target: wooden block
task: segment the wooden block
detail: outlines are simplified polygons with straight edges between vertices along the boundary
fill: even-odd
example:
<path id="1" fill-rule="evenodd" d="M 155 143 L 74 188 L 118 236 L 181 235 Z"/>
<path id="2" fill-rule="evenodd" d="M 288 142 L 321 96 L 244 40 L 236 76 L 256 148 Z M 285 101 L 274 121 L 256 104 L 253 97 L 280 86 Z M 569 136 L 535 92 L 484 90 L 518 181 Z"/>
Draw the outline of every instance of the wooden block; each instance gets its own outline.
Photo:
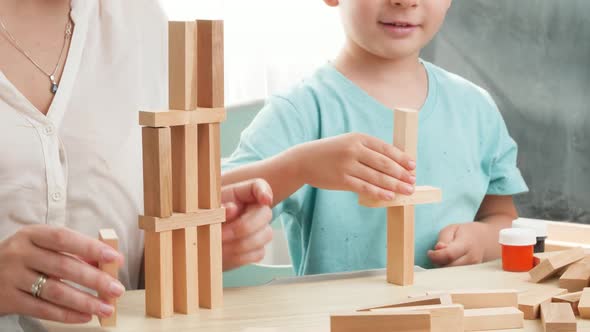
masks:
<path id="1" fill-rule="evenodd" d="M 210 209 L 198 210 L 197 212 L 184 214 L 176 213 L 167 218 L 161 218 L 145 216 L 139 216 L 138 224 L 139 228 L 147 231 L 160 232 L 174 230 L 189 227 L 203 226 L 208 225 L 221 223 L 225 221 L 225 208 L 217 208 L 215 209 Z"/>
<path id="2" fill-rule="evenodd" d="M 405 206 L 391 207 L 387 209 L 387 263 L 386 267 L 387 273 L 387 282 L 398 285 L 409 285 L 413 284 L 414 278 L 414 220 L 414 206 Z"/>
<path id="3" fill-rule="evenodd" d="M 408 195 L 396 194 L 393 200 L 388 201 L 382 200 L 376 200 L 363 196 L 359 196 L 359 204 L 363 206 L 376 208 L 379 207 L 389 207 L 407 205 L 415 205 L 439 202 L 442 200 L 442 191 L 438 188 L 427 186 L 416 186 L 414 194 Z"/>
<path id="4" fill-rule="evenodd" d="M 523 328 L 524 323 L 523 318 L 523 313 L 515 307 L 506 307 L 502 308 L 490 308 L 468 309 L 464 310 L 464 331 L 471 331 L 496 330 L 511 329 L 516 329 Z"/>
<path id="5" fill-rule="evenodd" d="M 423 305 L 410 307 L 390 308 L 384 308 L 371 310 L 371 312 L 392 313 L 397 313 L 419 311 L 429 312 L 431 316 L 431 332 L 464 332 L 464 309 L 462 305 L 458 304 L 451 304 L 449 305 Z"/>
<path id="6" fill-rule="evenodd" d="M 198 226 L 198 267 L 199 295 L 200 307 L 205 308 L 220 308 L 223 304 L 223 289 L 222 266 L 222 247 L 221 224 L 212 224 L 214 225 Z"/>
<path id="7" fill-rule="evenodd" d="M 375 332 L 394 332 L 398 331 L 411 332 L 426 332 L 431 330 L 431 313 L 420 311 L 415 312 L 393 313 L 363 312 L 357 312 L 337 314 L 332 314 L 330 318 L 331 332 L 364 332 L 368 331 Z"/>
<path id="8" fill-rule="evenodd" d="M 172 235 L 171 231 L 157 233 L 155 232 L 145 231 L 145 254 L 145 279 L 146 315 L 159 318 L 171 317 L 173 313 L 173 278 Z"/>
<path id="9" fill-rule="evenodd" d="M 110 297 L 105 294 L 99 293 L 99 297 L 103 300 L 112 305 L 114 309 L 113 314 L 109 317 L 103 318 L 99 316 L 99 321 L 101 326 L 116 326 L 117 316 L 117 299 Z M 116 251 L 118 251 L 118 237 L 113 229 L 100 229 L 99 232 L 99 240 L 112 248 Z M 112 278 L 118 279 L 118 271 L 119 267 L 117 263 L 107 263 L 99 262 L 99 269 L 109 274 Z"/>
<path id="10" fill-rule="evenodd" d="M 164 218 L 172 215 L 172 198 L 171 133 L 170 128 L 155 128 L 143 127 L 142 132 L 143 158 L 144 210 L 145 215 Z"/>
<path id="11" fill-rule="evenodd" d="M 171 109 L 190 110 L 196 107 L 197 86 L 196 55 L 196 32 L 195 28 L 196 24 L 193 20 L 186 22 L 169 22 L 169 104 Z"/>
<path id="12" fill-rule="evenodd" d="M 139 123 L 141 126 L 156 127 L 168 127 L 188 125 L 206 124 L 223 122 L 226 118 L 226 112 L 223 107 L 213 108 L 205 108 L 197 107 L 196 109 L 188 111 L 174 110 L 139 111 Z"/>
<path id="13" fill-rule="evenodd" d="M 447 294 L 439 294 L 435 295 L 426 295 L 409 298 L 404 300 L 393 303 L 386 304 L 365 308 L 358 310 L 359 311 L 368 311 L 380 309 L 390 308 L 409 307 L 431 305 L 448 305 L 452 304 L 451 297 Z"/>
<path id="14" fill-rule="evenodd" d="M 199 125 L 198 140 L 198 148 L 199 168 L 198 172 L 199 184 L 199 208 L 204 209 L 219 208 L 221 205 L 221 193 L 220 189 L 221 185 L 220 128 L 218 124 Z"/>
<path id="15" fill-rule="evenodd" d="M 209 20 L 198 20 L 196 28 L 197 38 L 197 74 L 198 78 L 197 85 L 197 105 L 200 107 L 223 107 L 224 103 L 224 42 L 223 33 L 224 35 L 223 21 L 217 20 L 213 21 Z"/>
<path id="16" fill-rule="evenodd" d="M 590 285 L 590 260 L 588 256 L 587 257 L 569 266 L 559 280 L 559 287 L 562 288 L 568 289 L 569 292 L 576 292 L 582 290 Z"/>
<path id="17" fill-rule="evenodd" d="M 476 289 L 465 290 L 429 291 L 426 295 L 433 295 L 448 294 L 450 297 L 453 304 L 459 304 L 463 305 L 465 309 L 492 308 L 499 307 L 513 307 L 518 308 L 518 291 L 510 289 L 498 289 L 494 290 Z"/>
<path id="18" fill-rule="evenodd" d="M 198 211 L 198 172 L 197 125 L 186 125 L 184 126 L 172 127 L 171 131 L 172 143 L 172 152 L 173 206 L 173 211 L 185 213 Z"/>
<path id="19" fill-rule="evenodd" d="M 541 320 L 545 332 L 577 332 L 577 326 L 576 319 L 572 310 L 571 306 L 566 303 L 543 303 L 541 306 Z"/>
<path id="20" fill-rule="evenodd" d="M 574 315 L 579 316 L 579 313 L 578 306 L 582 293 L 582 291 L 578 291 L 580 292 L 569 293 L 562 295 L 555 296 L 552 298 L 552 302 L 557 303 L 567 303 L 571 306 L 574 313 Z"/>
<path id="21" fill-rule="evenodd" d="M 575 248 L 573 249 L 557 253 L 543 260 L 529 272 L 531 282 L 537 283 L 550 277 L 554 275 L 561 269 L 571 264 L 584 258 L 585 257 L 585 253 L 584 249 L 580 248 Z"/>
<path id="22" fill-rule="evenodd" d="M 525 292 L 518 294 L 518 307 L 524 314 L 524 318 L 528 320 L 533 320 L 539 318 L 540 310 L 540 305 L 543 303 L 551 302 L 551 299 L 555 296 L 562 295 L 567 293 L 567 289 L 555 288 L 547 288 L 545 289 L 539 289 L 529 290 Z"/>
<path id="23" fill-rule="evenodd" d="M 174 303 L 174 311 L 180 313 L 186 314 L 195 313 L 199 309 L 198 272 L 197 232 L 197 227 L 186 227 L 188 228 L 173 230 L 173 285 L 174 293 L 173 297 Z"/>
<path id="24" fill-rule="evenodd" d="M 582 292 L 578 306 L 579 316 L 586 319 L 590 319 L 590 288 L 584 288 Z"/>
<path id="25" fill-rule="evenodd" d="M 409 109 L 395 109 L 394 116 L 394 135 L 393 142 L 394 146 L 403 151 L 416 161 L 417 155 L 418 125 L 418 111 Z"/>

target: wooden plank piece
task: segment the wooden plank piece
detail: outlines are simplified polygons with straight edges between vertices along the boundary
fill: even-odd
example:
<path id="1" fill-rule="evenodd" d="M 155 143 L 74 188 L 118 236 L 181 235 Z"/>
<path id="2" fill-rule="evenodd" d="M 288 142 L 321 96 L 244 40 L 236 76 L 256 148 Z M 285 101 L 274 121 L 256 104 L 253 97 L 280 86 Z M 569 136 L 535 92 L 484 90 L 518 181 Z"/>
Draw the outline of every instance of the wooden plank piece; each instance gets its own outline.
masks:
<path id="1" fill-rule="evenodd" d="M 585 251 L 581 248 L 576 248 L 561 252 L 560 252 L 550 256 L 543 260 L 529 272 L 531 282 L 537 283 L 546 279 L 556 274 L 561 269 L 584 258 L 585 256 Z"/>
<path id="2" fill-rule="evenodd" d="M 435 295 L 430 295 L 418 296 L 387 304 L 360 309 L 357 311 L 369 311 L 379 309 L 391 308 L 408 307 L 420 306 L 431 305 L 447 305 L 452 304 L 451 297 L 447 294 L 439 294 Z"/>
<path id="3" fill-rule="evenodd" d="M 440 290 L 427 292 L 427 295 L 447 294 L 450 295 L 452 303 L 457 304 L 462 304 L 465 309 L 490 308 L 499 307 L 518 307 L 518 291 L 511 289 L 495 289 L 491 290 L 481 289 L 467 289 L 463 290 Z"/>
<path id="4" fill-rule="evenodd" d="M 567 303 L 571 306 L 575 316 L 579 316 L 579 313 L 578 306 L 582 293 L 582 291 L 578 291 L 580 292 L 569 293 L 562 295 L 555 296 L 552 298 L 552 302 L 559 303 Z"/>
<path id="5" fill-rule="evenodd" d="M 330 320 L 331 332 L 364 332 L 368 331 L 375 332 L 426 332 L 431 330 L 431 313 L 420 311 L 415 312 L 393 313 L 359 312 L 332 314 Z"/>
<path id="6" fill-rule="evenodd" d="M 174 213 L 171 217 L 165 218 L 161 218 L 146 216 L 139 216 L 138 223 L 139 228 L 148 231 L 160 232 L 181 229 L 187 227 L 201 226 L 213 224 L 222 223 L 225 221 L 225 208 L 218 208 L 214 209 L 201 209 L 193 213 Z"/>
<path id="7" fill-rule="evenodd" d="M 174 110 L 139 111 L 139 123 L 141 126 L 154 127 L 168 127 L 188 125 L 209 124 L 223 122 L 226 118 L 226 112 L 223 107 L 211 108 L 205 108 L 197 107 L 196 109 L 188 111 Z"/>
<path id="8" fill-rule="evenodd" d="M 414 281 L 414 259 L 415 255 L 414 250 L 414 206 L 405 206 L 391 207 L 387 209 L 387 263 L 386 270 L 388 282 L 397 285 L 411 285 Z"/>
<path id="9" fill-rule="evenodd" d="M 171 131 L 172 145 L 172 162 L 173 198 L 173 211 L 185 213 L 198 211 L 198 174 L 197 125 L 186 125 L 184 126 L 172 127 Z"/>
<path id="10" fill-rule="evenodd" d="M 585 258 L 569 266 L 562 275 L 559 280 L 559 287 L 562 288 L 568 289 L 569 292 L 575 292 L 583 290 L 583 288 L 590 286 L 590 259 L 588 255 Z"/>
<path id="11" fill-rule="evenodd" d="M 99 322 L 101 326 L 116 326 L 117 318 L 117 299 L 102 293 L 99 293 L 98 296 L 104 301 L 109 304 L 113 306 L 114 310 L 110 317 L 99 317 Z M 119 249 L 118 242 L 118 237 L 113 229 L 100 229 L 99 232 L 99 240 L 112 248 L 116 251 L 120 250 Z M 104 272 L 105 272 L 115 279 L 118 279 L 118 271 L 119 267 L 117 263 L 107 263 L 99 262 L 99 269 Z"/>
<path id="12" fill-rule="evenodd" d="M 169 45 L 168 49 L 169 65 L 169 104 L 171 109 L 190 110 L 196 107 L 197 86 L 196 71 L 196 40 L 195 21 L 181 21 L 179 22 L 169 22 Z"/>
<path id="13" fill-rule="evenodd" d="M 462 305 L 458 304 L 449 304 L 447 305 L 423 305 L 407 307 L 373 309 L 371 312 L 392 313 L 397 313 L 419 311 L 429 312 L 431 315 L 431 332 L 464 332 L 464 309 Z"/>
<path id="14" fill-rule="evenodd" d="M 584 288 L 582 292 L 578 306 L 580 317 L 587 319 L 590 319 L 590 288 Z"/>
<path id="15" fill-rule="evenodd" d="M 573 312 L 571 306 L 566 303 L 543 303 L 541 306 L 541 321 L 545 332 L 576 332 L 577 328 L 577 323 Z"/>
<path id="16" fill-rule="evenodd" d="M 536 289 L 530 290 L 518 294 L 518 307 L 524 314 L 524 319 L 531 320 L 538 319 L 540 314 L 540 304 L 545 303 L 551 302 L 552 298 L 556 296 L 562 295 L 567 293 L 567 289 L 556 288 L 550 287 L 552 288 Z"/>
<path id="17" fill-rule="evenodd" d="M 522 328 L 524 324 L 523 319 L 523 313 L 515 307 L 501 307 L 499 308 L 489 308 L 467 309 L 464 312 L 464 331 L 471 331 L 500 330 L 505 329 L 517 329 Z"/>
<path id="18" fill-rule="evenodd" d="M 213 224 L 215 225 L 198 226 L 198 238 L 197 242 L 198 246 L 198 269 L 199 291 L 199 299 L 200 307 L 212 309 L 222 307 L 223 303 L 223 289 L 222 266 L 222 247 L 221 224 Z"/>
<path id="19" fill-rule="evenodd" d="M 198 274 L 197 230 L 197 227 L 186 227 L 188 228 L 173 230 L 173 291 L 174 311 L 179 313 L 188 314 L 197 312 L 199 307 Z"/>
<path id="20" fill-rule="evenodd" d="M 144 215 L 164 218 L 172 215 L 172 188 L 171 143 L 171 133 L 170 128 L 155 128 L 143 127 L 142 132 L 143 158 L 144 210 Z"/>
<path id="21" fill-rule="evenodd" d="M 158 232 L 145 231 L 145 244 L 144 248 L 145 252 L 145 281 L 146 315 L 159 318 L 171 317 L 173 313 L 173 278 L 172 235 L 171 231 L 156 233 Z"/>
<path id="22" fill-rule="evenodd" d="M 377 200 L 361 195 L 359 197 L 359 204 L 363 206 L 376 208 L 379 207 L 389 207 L 407 205 L 414 205 L 434 203 L 442 201 L 442 193 L 441 189 L 429 186 L 417 186 L 414 193 L 411 195 L 396 194 L 393 200 L 388 201 L 382 200 Z"/>

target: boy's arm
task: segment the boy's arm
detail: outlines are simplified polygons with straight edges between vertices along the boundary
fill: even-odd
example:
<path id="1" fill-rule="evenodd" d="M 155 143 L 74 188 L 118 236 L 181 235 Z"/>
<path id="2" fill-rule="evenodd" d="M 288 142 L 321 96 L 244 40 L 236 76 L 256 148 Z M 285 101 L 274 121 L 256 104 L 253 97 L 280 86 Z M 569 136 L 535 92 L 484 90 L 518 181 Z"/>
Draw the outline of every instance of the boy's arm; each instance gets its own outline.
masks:
<path id="1" fill-rule="evenodd" d="M 476 215 L 475 222 L 449 225 L 440 232 L 439 236 L 439 240 L 434 249 L 428 252 L 429 257 L 435 265 L 442 266 L 453 266 L 475 264 L 499 258 L 501 254 L 501 248 L 498 243 L 500 230 L 506 228 L 510 228 L 512 220 L 516 219 L 518 215 L 511 196 L 486 195 Z"/>

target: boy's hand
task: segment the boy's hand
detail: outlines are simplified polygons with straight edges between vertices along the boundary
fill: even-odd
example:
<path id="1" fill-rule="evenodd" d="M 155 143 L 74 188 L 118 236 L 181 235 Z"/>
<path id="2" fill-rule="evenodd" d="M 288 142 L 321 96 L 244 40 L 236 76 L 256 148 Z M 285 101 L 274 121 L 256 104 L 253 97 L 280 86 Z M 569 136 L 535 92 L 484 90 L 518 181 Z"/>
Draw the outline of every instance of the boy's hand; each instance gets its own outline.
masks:
<path id="1" fill-rule="evenodd" d="M 236 268 L 243 265 L 258 262 L 264 258 L 265 253 L 264 248 L 272 239 L 272 229 L 269 223 L 272 218 L 272 212 L 270 208 L 272 204 L 273 196 L 271 189 L 267 182 L 261 179 L 255 179 L 222 187 L 222 203 L 226 210 L 226 222 L 222 224 L 223 266 L 224 271 Z"/>
<path id="2" fill-rule="evenodd" d="M 483 244 L 490 233 L 490 226 L 481 222 L 469 222 L 469 223 L 449 225 L 440 231 L 438 242 L 433 250 L 428 250 L 428 256 L 435 265 L 442 267 L 477 264 L 484 261 L 485 247 Z"/>
<path id="3" fill-rule="evenodd" d="M 390 144 L 368 135 L 356 133 L 350 133 L 306 143 L 293 148 L 291 163 L 299 166 L 297 176 L 306 183 L 314 187 L 331 190 L 341 190 L 350 191 L 369 196 L 374 199 L 389 200 L 394 198 L 395 193 L 408 195 L 414 192 L 415 177 L 410 173 L 416 167 L 415 162 L 409 156 Z"/>

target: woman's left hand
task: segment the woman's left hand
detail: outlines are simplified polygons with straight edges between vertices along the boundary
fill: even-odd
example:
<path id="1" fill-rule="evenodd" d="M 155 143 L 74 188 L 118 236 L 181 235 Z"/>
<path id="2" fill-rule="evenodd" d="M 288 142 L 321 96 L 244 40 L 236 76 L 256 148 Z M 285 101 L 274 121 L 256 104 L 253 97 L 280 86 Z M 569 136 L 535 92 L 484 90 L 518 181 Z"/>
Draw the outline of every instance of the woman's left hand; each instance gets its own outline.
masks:
<path id="1" fill-rule="evenodd" d="M 273 232 L 269 222 L 273 219 L 271 209 L 273 198 L 271 187 L 267 182 L 261 179 L 254 179 L 242 182 L 224 186 L 221 193 L 223 205 L 226 209 L 226 222 L 222 224 L 223 262 L 223 270 L 227 271 L 248 264 L 258 262 L 265 257 L 265 247 L 272 239 Z"/>

